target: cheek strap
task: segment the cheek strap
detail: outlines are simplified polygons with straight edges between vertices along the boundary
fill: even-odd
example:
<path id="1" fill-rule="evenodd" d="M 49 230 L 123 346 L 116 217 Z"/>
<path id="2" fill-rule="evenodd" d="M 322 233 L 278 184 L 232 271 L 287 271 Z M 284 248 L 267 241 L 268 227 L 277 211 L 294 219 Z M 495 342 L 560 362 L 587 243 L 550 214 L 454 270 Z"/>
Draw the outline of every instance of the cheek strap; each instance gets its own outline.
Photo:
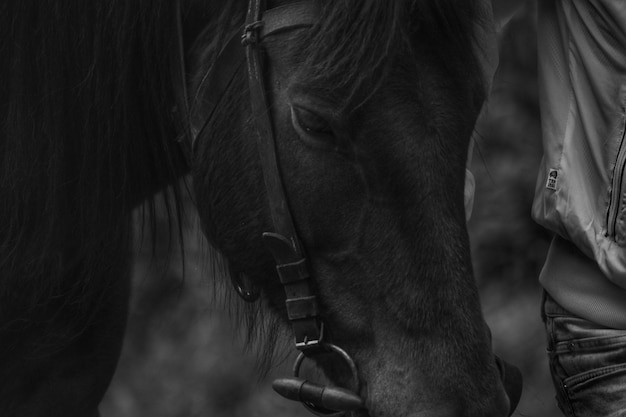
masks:
<path id="1" fill-rule="evenodd" d="M 466 221 L 470 220 L 473 209 L 474 200 L 475 192 L 475 179 L 471 171 L 470 171 L 472 160 L 474 144 L 474 140 L 473 136 L 470 140 L 468 148 L 468 154 L 466 164 L 465 182 L 464 191 L 464 204 L 466 217 Z"/>
<path id="2" fill-rule="evenodd" d="M 471 217 L 473 207 L 475 191 L 475 180 L 473 175 L 469 169 L 466 169 L 465 181 L 464 196 L 464 204 L 465 208 L 466 220 L 468 222 Z"/>

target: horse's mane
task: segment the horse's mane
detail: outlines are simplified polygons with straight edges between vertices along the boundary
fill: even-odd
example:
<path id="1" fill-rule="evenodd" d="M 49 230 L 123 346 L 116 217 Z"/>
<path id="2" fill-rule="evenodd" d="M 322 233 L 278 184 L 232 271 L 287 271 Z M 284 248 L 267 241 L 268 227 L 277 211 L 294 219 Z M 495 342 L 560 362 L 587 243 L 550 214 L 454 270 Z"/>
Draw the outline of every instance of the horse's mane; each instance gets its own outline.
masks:
<path id="1" fill-rule="evenodd" d="M 474 37 L 474 25 L 481 24 L 482 12 L 475 3 L 450 0 L 404 0 L 390 1 L 368 0 L 343 0 L 339 1 L 323 0 L 323 10 L 318 29 L 310 32 L 300 44 L 308 46 L 300 52 L 310 84 L 324 87 L 322 95 L 330 98 L 345 106 L 358 104 L 368 98 L 388 69 L 386 64 L 393 53 L 403 49 L 413 52 L 411 48 L 417 38 L 428 39 L 433 51 L 439 52 L 443 63 L 456 64 L 455 59 L 469 59 L 475 62 L 466 62 L 468 69 L 476 68 L 476 58 L 469 52 L 477 41 Z M 358 90 L 369 91 L 367 95 L 358 94 Z M 420 56 L 414 54 L 414 59 L 419 62 Z"/>
<path id="2" fill-rule="evenodd" d="M 110 286 L 111 272 L 127 260 L 131 233 L 131 209 L 165 185 L 174 184 L 185 168 L 175 137 L 172 109 L 175 93 L 172 81 L 177 37 L 175 1 L 139 0 L 106 0 L 61 2 L 5 0 L 0 6 L 0 297 L 0 338 L 5 349 L 12 327 L 43 326 L 70 303 L 75 322 L 67 334 L 74 335 L 87 325 L 103 294 Z M 180 191 L 174 186 L 174 202 L 168 205 L 170 215 L 176 216 Z"/>

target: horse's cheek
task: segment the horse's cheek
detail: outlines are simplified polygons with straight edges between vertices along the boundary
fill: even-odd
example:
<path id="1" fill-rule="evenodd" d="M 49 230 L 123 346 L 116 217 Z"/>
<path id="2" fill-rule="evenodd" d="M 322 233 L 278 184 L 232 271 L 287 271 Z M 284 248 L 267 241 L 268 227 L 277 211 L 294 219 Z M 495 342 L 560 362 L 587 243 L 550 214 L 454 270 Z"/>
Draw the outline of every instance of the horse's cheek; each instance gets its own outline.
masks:
<path id="1" fill-rule="evenodd" d="M 203 231 L 210 242 L 232 261 L 238 263 L 243 268 L 257 268 L 266 253 L 261 240 L 262 233 L 270 229 L 270 224 L 262 173 L 253 136 L 244 132 L 227 137 L 215 137 L 205 138 L 199 142 L 193 175 L 193 182 L 198 213 L 202 223 Z M 241 171 L 242 165 L 248 169 Z"/>
<path id="2" fill-rule="evenodd" d="M 289 195 L 295 195 L 298 201 L 294 201 L 296 221 L 301 228 L 308 247 L 325 252 L 341 252 L 353 247 L 360 234 L 362 213 L 366 200 L 364 187 L 353 167 L 338 155 L 307 158 L 304 172 L 294 184 L 300 190 Z"/>
<path id="3" fill-rule="evenodd" d="M 355 166 L 345 156 L 335 152 L 312 149 L 303 143 L 294 132 L 290 131 L 289 126 L 283 126 L 285 135 L 279 139 L 278 150 L 286 195 L 299 233 L 308 252 L 341 252 L 354 245 L 354 240 L 358 238 L 363 208 L 366 202 L 366 191 Z"/>

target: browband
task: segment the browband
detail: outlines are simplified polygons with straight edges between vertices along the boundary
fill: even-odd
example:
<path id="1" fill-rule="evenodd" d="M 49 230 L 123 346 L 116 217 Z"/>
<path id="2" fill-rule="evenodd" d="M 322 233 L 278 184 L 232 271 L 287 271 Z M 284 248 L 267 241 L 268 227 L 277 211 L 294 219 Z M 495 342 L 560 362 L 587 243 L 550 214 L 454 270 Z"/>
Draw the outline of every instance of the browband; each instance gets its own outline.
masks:
<path id="1" fill-rule="evenodd" d="M 320 8 L 317 3 L 310 1 L 304 1 L 295 3 L 288 4 L 267 10 L 263 13 L 263 18 L 259 35 L 261 40 L 268 36 L 300 28 L 310 27 L 319 22 Z"/>
<path id="2" fill-rule="evenodd" d="M 238 37 L 243 28 L 233 32 L 219 54 L 213 66 L 203 81 L 199 90 L 192 98 L 188 96 L 186 82 L 182 83 L 182 98 L 176 108 L 187 110 L 188 119 L 183 125 L 183 133 L 179 140 L 191 165 L 197 139 L 211 119 L 222 98 L 232 83 L 237 72 L 242 66 L 246 58 L 245 49 L 242 45 L 243 40 Z M 263 21 L 257 21 L 259 32 L 259 40 L 288 31 L 313 26 L 319 19 L 319 7 L 316 3 L 309 1 L 303 1 L 277 7 L 263 12 Z M 201 109 L 206 116 L 199 120 L 194 120 L 194 109 Z M 181 74 L 185 73 L 181 46 Z M 209 95 L 201 92 L 209 90 Z M 203 105 L 199 106 L 199 101 L 204 101 Z"/>

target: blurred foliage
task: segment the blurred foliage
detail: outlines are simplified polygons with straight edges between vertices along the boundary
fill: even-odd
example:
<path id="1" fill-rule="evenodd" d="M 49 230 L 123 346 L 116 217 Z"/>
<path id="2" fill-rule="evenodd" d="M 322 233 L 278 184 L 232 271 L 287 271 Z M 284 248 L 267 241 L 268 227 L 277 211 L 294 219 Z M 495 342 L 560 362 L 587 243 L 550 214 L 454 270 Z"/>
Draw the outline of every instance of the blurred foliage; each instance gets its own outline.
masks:
<path id="1" fill-rule="evenodd" d="M 524 7 L 510 22 L 500 37 L 500 63 L 489 100 L 476 129 L 476 142 L 471 168 L 476 178 L 476 192 L 473 216 L 468 225 L 471 241 L 475 275 L 480 289 L 484 313 L 492 331 L 494 348 L 497 354 L 521 368 L 524 378 L 524 393 L 515 415 L 543 417 L 561 415 L 554 400 L 554 392 L 548 370 L 544 332 L 540 317 L 541 288 L 537 281 L 549 245 L 550 234 L 533 222 L 530 215 L 537 173 L 542 151 L 538 101 L 536 39 L 536 17 L 535 2 L 527 1 Z"/>
<path id="2" fill-rule="evenodd" d="M 151 247 L 138 238 L 134 278 L 134 294 L 125 346 L 116 376 L 101 409 L 102 417 L 283 416 L 309 416 L 302 406 L 283 400 L 272 392 L 269 386 L 273 376 L 289 374 L 290 359 L 279 365 L 263 379 L 254 372 L 254 353 L 245 349 L 241 330 L 222 300 L 233 291 L 214 282 L 228 282 L 214 277 L 220 270 L 204 261 L 207 249 L 195 223 L 186 224 L 185 257 L 185 280 L 180 279 L 183 259 L 175 255 L 162 259 L 169 250 L 167 242 L 159 243 L 153 257 Z M 477 182 L 474 212 L 468 226 L 477 281 L 480 289 L 486 318 L 492 329 L 494 348 L 500 356 L 521 367 L 525 380 L 525 392 L 515 415 L 543 417 L 560 415 L 553 400 L 553 390 L 549 379 L 539 307 L 541 292 L 537 279 L 548 245 L 548 235 L 530 219 L 530 211 L 541 147 L 537 99 L 534 2 L 527 2 L 526 8 L 513 19 L 500 40 L 501 62 L 488 104 L 476 130 L 476 144 L 471 167 Z"/>

